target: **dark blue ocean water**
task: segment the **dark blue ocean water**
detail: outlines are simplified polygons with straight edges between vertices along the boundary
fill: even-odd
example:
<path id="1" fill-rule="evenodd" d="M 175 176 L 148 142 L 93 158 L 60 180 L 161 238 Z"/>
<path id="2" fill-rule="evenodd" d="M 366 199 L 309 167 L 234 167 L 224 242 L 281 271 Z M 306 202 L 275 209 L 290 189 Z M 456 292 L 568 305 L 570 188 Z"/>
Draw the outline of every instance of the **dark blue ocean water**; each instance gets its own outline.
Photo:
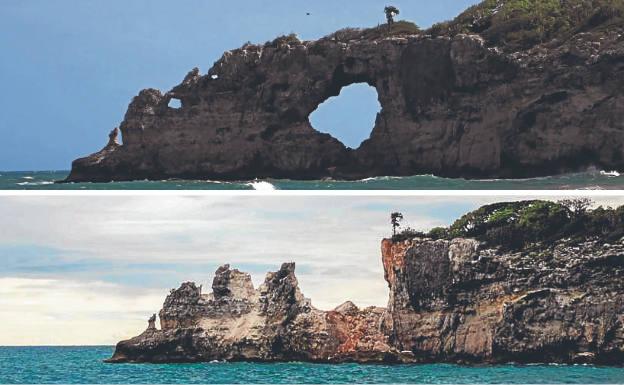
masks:
<path id="1" fill-rule="evenodd" d="M 101 362 L 112 354 L 114 347 L 0 347 L 0 383 L 143 383 L 147 384 L 176 383 L 388 383 L 618 383 L 624 383 L 624 368 L 580 366 L 535 365 L 521 366 L 511 365 L 474 367 L 450 365 L 382 365 L 279 363 L 270 364 L 246 363 L 155 364 L 108 364 Z"/>
<path id="2" fill-rule="evenodd" d="M 0 190 L 15 189 L 66 190 L 231 190 L 259 189 L 302 190 L 547 190 L 570 189 L 624 189 L 624 175 L 594 170 L 580 173 L 567 174 L 548 177 L 513 180 L 471 180 L 442 178 L 430 175 L 425 175 L 406 177 L 384 177 L 370 178 L 358 181 L 342 181 L 322 180 L 310 181 L 278 180 L 268 179 L 264 180 L 228 182 L 177 180 L 98 183 L 82 183 L 54 184 L 68 175 L 68 171 L 46 171 L 0 172 Z"/>

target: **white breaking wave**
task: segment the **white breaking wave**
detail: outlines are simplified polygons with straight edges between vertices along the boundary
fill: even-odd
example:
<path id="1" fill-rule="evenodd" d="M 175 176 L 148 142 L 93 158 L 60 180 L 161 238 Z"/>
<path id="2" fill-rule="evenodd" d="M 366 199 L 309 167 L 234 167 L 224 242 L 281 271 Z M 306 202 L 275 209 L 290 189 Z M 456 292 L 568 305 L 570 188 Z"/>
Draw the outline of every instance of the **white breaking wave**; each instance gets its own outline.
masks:
<path id="1" fill-rule="evenodd" d="M 252 187 L 254 190 L 261 191 L 272 191 L 276 190 L 275 186 L 268 182 L 264 181 L 255 181 L 253 182 L 247 183 L 247 185 Z"/>
<path id="2" fill-rule="evenodd" d="M 42 181 L 40 182 L 18 182 L 17 185 L 24 186 L 29 186 L 46 185 L 52 184 L 55 182 L 49 181 Z"/>
<path id="3" fill-rule="evenodd" d="M 380 181 L 391 180 L 396 180 L 414 177 L 430 177 L 437 178 L 437 177 L 431 174 L 421 174 L 423 175 L 403 176 L 386 176 L 370 177 L 358 180 L 360 181 L 358 182 Z"/>
<path id="4" fill-rule="evenodd" d="M 25 176 L 21 178 L 24 179 L 30 180 L 35 179 L 33 177 L 29 176 Z"/>
<path id="5" fill-rule="evenodd" d="M 604 190 L 604 188 L 600 186 L 586 186 L 588 187 L 584 187 L 577 189 L 580 190 Z"/>
<path id="6" fill-rule="evenodd" d="M 602 170 L 601 172 L 600 170 L 600 174 L 605 176 L 614 177 L 619 177 L 621 174 L 619 172 L 615 171 L 606 171 Z"/>

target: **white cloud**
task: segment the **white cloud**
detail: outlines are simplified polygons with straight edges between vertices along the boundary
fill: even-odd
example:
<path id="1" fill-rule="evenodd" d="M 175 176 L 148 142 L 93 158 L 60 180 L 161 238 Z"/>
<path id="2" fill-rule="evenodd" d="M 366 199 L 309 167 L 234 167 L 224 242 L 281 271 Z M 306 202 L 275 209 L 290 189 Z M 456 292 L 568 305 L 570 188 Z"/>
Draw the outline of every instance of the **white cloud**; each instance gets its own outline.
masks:
<path id="1" fill-rule="evenodd" d="M 517 197 L 444 197 L 246 196 L 227 197 L 221 196 L 186 197 L 182 196 L 0 196 L 0 246 L 21 245 L 34 248 L 28 259 L 6 254 L 4 266 L 0 266 L 0 319 L 0 344 L 107 344 L 140 333 L 145 326 L 145 318 L 159 309 L 169 288 L 190 279 L 209 288 L 214 270 L 220 264 L 227 263 L 251 273 L 256 284 L 262 281 L 267 270 L 276 270 L 283 261 L 297 262 L 297 275 L 303 292 L 319 308 L 330 309 L 349 299 L 361 306 L 386 305 L 388 293 L 380 257 L 380 240 L 390 232 L 389 213 L 394 210 L 402 211 L 411 227 L 423 230 L 436 226 L 449 224 L 458 216 L 485 203 L 521 199 Z M 624 198 L 595 198 L 598 204 L 617 206 L 624 203 Z M 55 251 L 54 255 L 44 255 L 47 249 Z"/>
<path id="2" fill-rule="evenodd" d="M 120 286 L 99 282 L 80 282 L 61 280 L 10 278 L 0 278 L 0 306 L 3 310 L 0 318 L 2 326 L 0 333 L 0 345 L 109 345 L 138 334 L 146 327 L 147 316 L 162 305 L 165 293 L 157 290 L 128 294 Z"/>

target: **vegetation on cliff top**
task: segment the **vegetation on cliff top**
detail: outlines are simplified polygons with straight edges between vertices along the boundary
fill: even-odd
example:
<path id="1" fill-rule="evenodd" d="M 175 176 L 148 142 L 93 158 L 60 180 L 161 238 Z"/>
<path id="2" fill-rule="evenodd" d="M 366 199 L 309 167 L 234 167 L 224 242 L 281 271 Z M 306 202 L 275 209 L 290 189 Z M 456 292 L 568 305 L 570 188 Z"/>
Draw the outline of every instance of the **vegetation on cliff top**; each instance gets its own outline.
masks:
<path id="1" fill-rule="evenodd" d="M 615 26 L 624 27 L 624 0 L 486 0 L 469 8 L 452 20 L 435 24 L 425 32 L 434 36 L 453 36 L 459 34 L 480 34 L 489 44 L 502 46 L 510 50 L 531 48 L 529 47 L 556 39 L 561 41 L 579 32 L 602 30 Z M 324 38 L 340 41 L 367 39 L 372 40 L 392 36 L 402 36 L 424 33 L 414 22 L 399 20 L 369 28 L 344 28 Z M 295 34 L 291 34 L 279 37 L 265 45 L 275 46 L 281 43 L 300 43 Z"/>
<path id="2" fill-rule="evenodd" d="M 347 42 L 351 40 L 373 40 L 386 37 L 412 35 L 421 33 L 422 31 L 417 25 L 409 21 L 400 20 L 396 21 L 391 24 L 382 24 L 375 27 L 362 29 L 358 28 L 344 28 L 333 33 L 323 38 L 340 42 Z M 279 36 L 273 40 L 265 42 L 263 46 L 276 48 L 283 45 L 297 45 L 303 43 L 294 32 L 292 34 Z M 243 47 L 250 46 L 251 42 L 247 42 Z"/>
<path id="3" fill-rule="evenodd" d="M 422 30 L 414 23 L 409 21 L 401 20 L 400 21 L 396 21 L 389 25 L 387 24 L 382 24 L 375 27 L 362 29 L 356 28 L 345 28 L 337 31 L 326 37 L 326 38 L 333 39 L 344 42 L 351 40 L 358 40 L 362 39 L 367 40 L 373 40 L 386 37 L 412 35 L 422 33 Z"/>
<path id="4" fill-rule="evenodd" d="M 395 22 L 394 17 L 400 13 L 399 9 L 393 6 L 385 6 L 384 11 L 387 20 L 387 24 L 380 24 L 375 27 L 367 28 L 344 28 L 333 33 L 320 40 L 328 39 L 340 42 L 347 42 L 351 40 L 373 40 L 392 36 L 411 35 L 418 34 L 422 32 L 420 28 L 413 22 L 403 20 Z M 296 34 L 292 33 L 288 35 L 283 35 L 278 37 L 272 41 L 268 41 L 263 45 L 266 47 L 278 47 L 286 44 L 290 45 L 295 44 L 300 44 L 301 42 Z M 248 42 L 246 46 L 252 44 Z"/>
<path id="5" fill-rule="evenodd" d="M 421 233 L 408 228 L 394 236 L 392 240 L 399 241 L 419 236 L 423 236 L 435 239 L 450 239 L 460 237 L 477 239 L 491 246 L 500 246 L 506 249 L 518 249 L 534 243 L 549 244 L 562 239 L 578 241 L 593 237 L 599 237 L 607 243 L 620 240 L 624 235 L 624 205 L 615 209 L 600 207 L 590 210 L 591 201 L 587 199 L 573 199 L 556 202 L 536 200 L 528 201 L 498 203 L 487 205 L 464 215 L 447 228 L 434 228 L 428 233 Z"/>
<path id="6" fill-rule="evenodd" d="M 535 45 L 556 39 L 564 40 L 576 33 L 605 29 L 615 26 L 624 26 L 624 0 L 486 0 L 469 8 L 452 20 L 436 24 L 424 32 L 435 36 L 452 36 L 463 33 L 470 34 L 481 34 L 489 44 L 504 46 L 508 49 L 525 49 Z M 346 41 L 354 39 L 374 39 L 389 36 L 409 35 L 423 33 L 417 25 L 408 21 L 403 20 L 366 29 L 345 28 L 329 36 L 329 38 Z"/>
<path id="7" fill-rule="evenodd" d="M 502 45 L 512 48 L 525 48 L 554 39 L 564 39 L 575 33 L 607 28 L 616 25 L 620 26 L 624 25 L 624 0 L 486 0 L 469 8 L 453 20 L 433 25 L 428 32 L 434 35 L 453 35 L 461 33 L 479 33 L 491 44 Z"/>

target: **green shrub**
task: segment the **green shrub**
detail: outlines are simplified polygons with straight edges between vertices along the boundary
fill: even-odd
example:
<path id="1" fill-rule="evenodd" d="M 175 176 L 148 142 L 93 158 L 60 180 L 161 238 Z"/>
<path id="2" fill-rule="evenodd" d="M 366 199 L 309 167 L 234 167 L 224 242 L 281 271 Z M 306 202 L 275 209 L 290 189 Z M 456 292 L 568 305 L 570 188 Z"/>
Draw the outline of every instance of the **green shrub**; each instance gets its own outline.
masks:
<path id="1" fill-rule="evenodd" d="M 437 227 L 432 229 L 425 235 L 428 237 L 436 240 L 439 239 L 444 239 L 448 238 L 448 229 L 443 227 Z"/>
<path id="2" fill-rule="evenodd" d="M 366 39 L 372 40 L 386 37 L 391 36 L 412 35 L 421 33 L 421 30 L 415 23 L 403 20 L 394 22 L 392 25 L 384 24 L 380 25 L 376 27 L 364 29 L 362 31 L 361 38 Z"/>
<path id="3" fill-rule="evenodd" d="M 374 35 L 378 34 L 383 36 L 384 35 L 409 35 L 418 34 L 422 32 L 420 28 L 414 23 L 409 21 L 401 20 L 394 22 L 388 29 L 388 25 L 381 25 L 375 28 L 368 29 L 369 33 Z"/>
<path id="4" fill-rule="evenodd" d="M 279 36 L 272 41 L 265 42 L 265 46 L 273 47 L 276 48 L 282 45 L 289 44 L 289 45 L 293 45 L 300 44 L 301 42 L 297 35 L 294 33 L 290 33 L 292 34 Z"/>
<path id="5" fill-rule="evenodd" d="M 510 49 L 527 48 L 536 44 L 552 40 L 556 38 L 563 39 L 577 32 L 616 25 L 623 26 L 624 0 L 486 0 L 469 8 L 458 16 L 452 21 L 434 25 L 428 32 L 433 35 L 453 35 L 461 33 L 479 33 L 491 44 L 506 46 Z"/>
<path id="6" fill-rule="evenodd" d="M 624 205 L 615 209 L 599 207 L 592 210 L 580 210 L 579 207 L 591 206 L 591 201 L 580 199 L 573 199 L 556 202 L 537 200 L 513 202 L 504 202 L 486 205 L 464 215 L 447 228 L 441 227 L 433 228 L 426 234 L 408 228 L 392 239 L 399 241 L 420 237 L 427 237 L 435 239 L 472 238 L 479 240 L 490 246 L 499 246 L 505 249 L 520 249 L 535 243 L 550 245 L 557 241 L 565 239 L 578 242 L 595 236 L 608 243 L 616 242 L 624 237 Z"/>
<path id="7" fill-rule="evenodd" d="M 518 216 L 516 212 L 513 207 L 506 207 L 496 211 L 491 214 L 487 220 L 488 225 L 502 225 L 511 223 L 517 220 Z"/>
<path id="8" fill-rule="evenodd" d="M 404 229 L 400 232 L 393 236 L 392 239 L 395 242 L 399 242 L 410 239 L 417 238 L 423 238 L 428 236 L 424 233 L 420 231 L 418 231 L 408 227 Z"/>
<path id="9" fill-rule="evenodd" d="M 346 42 L 350 40 L 356 40 L 363 39 L 372 40 L 379 39 L 391 36 L 401 36 L 412 35 L 422 33 L 422 30 L 417 25 L 412 22 L 401 20 L 395 22 L 391 25 L 385 24 L 379 25 L 375 27 L 363 29 L 351 28 L 344 28 L 330 35 L 326 38 L 334 39 L 338 41 Z"/>

